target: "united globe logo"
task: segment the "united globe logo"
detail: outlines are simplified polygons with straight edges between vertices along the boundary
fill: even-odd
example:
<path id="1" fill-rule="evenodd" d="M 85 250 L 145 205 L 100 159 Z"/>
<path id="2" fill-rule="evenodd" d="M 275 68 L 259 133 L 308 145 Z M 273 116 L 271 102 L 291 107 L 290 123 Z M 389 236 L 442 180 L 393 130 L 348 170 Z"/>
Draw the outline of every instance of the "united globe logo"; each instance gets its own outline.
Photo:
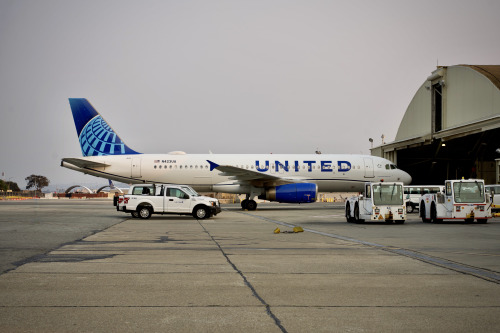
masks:
<path id="1" fill-rule="evenodd" d="M 125 154 L 125 145 L 121 139 L 114 132 L 108 124 L 104 121 L 100 115 L 90 120 L 85 126 L 81 132 L 79 138 L 82 150 L 83 156 L 91 156 L 114 155 Z"/>

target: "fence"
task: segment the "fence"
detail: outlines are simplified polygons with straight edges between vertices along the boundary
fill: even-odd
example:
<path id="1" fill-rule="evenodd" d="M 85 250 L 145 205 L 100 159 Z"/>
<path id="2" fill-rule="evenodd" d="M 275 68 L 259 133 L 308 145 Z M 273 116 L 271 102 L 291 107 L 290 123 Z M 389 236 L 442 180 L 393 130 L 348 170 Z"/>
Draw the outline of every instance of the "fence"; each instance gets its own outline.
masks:
<path id="1" fill-rule="evenodd" d="M 100 192 L 98 193 L 57 193 L 56 197 L 61 198 L 71 198 L 75 199 L 90 198 L 106 198 L 110 197 L 108 193 L 104 192 Z"/>
<path id="2" fill-rule="evenodd" d="M 32 199 L 40 196 L 40 195 L 44 196 L 43 195 L 42 193 L 38 191 L 35 197 L 35 192 L 33 191 L 23 191 L 19 192 L 5 191 L 0 191 L 0 200 L 23 200 Z"/>

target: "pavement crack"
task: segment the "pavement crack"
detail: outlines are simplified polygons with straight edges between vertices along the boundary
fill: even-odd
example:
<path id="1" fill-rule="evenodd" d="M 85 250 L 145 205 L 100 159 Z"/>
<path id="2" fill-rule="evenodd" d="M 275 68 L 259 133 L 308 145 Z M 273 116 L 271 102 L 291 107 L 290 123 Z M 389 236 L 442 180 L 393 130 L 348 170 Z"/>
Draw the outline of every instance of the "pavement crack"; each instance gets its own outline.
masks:
<path id="1" fill-rule="evenodd" d="M 214 237 L 210 233 L 200 221 L 201 220 L 197 220 L 200 225 L 204 231 L 211 239 L 216 245 L 232 268 L 238 273 L 243 280 L 245 285 L 250 289 L 254 297 L 256 298 L 265 306 L 267 315 L 274 321 L 276 325 L 283 333 L 287 333 L 287 330 L 282 326 L 281 322 L 277 316 L 272 312 L 271 307 L 258 293 L 255 288 L 248 280 L 244 273 L 240 270 L 237 267 L 231 260 L 224 250 Z"/>

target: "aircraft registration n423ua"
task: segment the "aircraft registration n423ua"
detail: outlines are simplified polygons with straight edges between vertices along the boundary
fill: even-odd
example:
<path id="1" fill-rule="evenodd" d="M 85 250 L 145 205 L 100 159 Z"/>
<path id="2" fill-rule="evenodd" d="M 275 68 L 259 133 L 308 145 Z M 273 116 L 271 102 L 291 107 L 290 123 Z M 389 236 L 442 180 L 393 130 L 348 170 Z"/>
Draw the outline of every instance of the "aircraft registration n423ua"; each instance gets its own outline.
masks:
<path id="1" fill-rule="evenodd" d="M 69 98 L 83 157 L 62 158 L 61 166 L 90 175 L 131 184 L 136 183 L 161 183 L 186 184 L 201 192 L 215 192 L 239 194 L 246 194 L 246 199 L 242 201 L 242 209 L 255 210 L 257 206 L 256 198 L 287 203 L 307 203 L 316 201 L 318 192 L 361 192 L 366 181 L 381 181 L 411 183 L 411 176 L 386 159 L 369 155 L 339 154 L 187 154 L 176 150 L 166 154 L 143 154 L 129 148 L 87 100 L 82 98 Z"/>

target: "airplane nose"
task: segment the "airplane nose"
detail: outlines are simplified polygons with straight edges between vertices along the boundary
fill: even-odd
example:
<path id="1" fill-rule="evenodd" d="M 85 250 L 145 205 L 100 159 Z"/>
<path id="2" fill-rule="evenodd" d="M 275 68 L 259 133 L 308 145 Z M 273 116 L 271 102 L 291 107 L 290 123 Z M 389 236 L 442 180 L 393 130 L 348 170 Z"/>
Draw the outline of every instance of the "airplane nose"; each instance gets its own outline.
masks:
<path id="1" fill-rule="evenodd" d="M 401 174 L 400 178 L 404 185 L 409 185 L 411 183 L 412 179 L 412 177 L 407 173 L 401 170 L 400 171 L 402 172 L 402 176 Z"/>

